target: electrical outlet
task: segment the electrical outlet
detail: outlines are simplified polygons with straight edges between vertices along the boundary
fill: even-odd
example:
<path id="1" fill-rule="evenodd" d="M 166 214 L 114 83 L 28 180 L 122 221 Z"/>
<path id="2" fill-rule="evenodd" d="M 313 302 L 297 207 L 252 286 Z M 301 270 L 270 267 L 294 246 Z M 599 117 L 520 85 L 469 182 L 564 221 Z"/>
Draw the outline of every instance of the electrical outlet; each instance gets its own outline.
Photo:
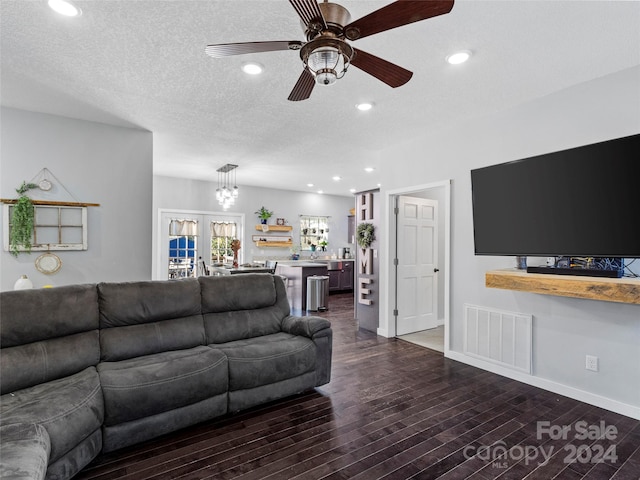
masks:
<path id="1" fill-rule="evenodd" d="M 596 372 L 598 371 L 598 356 L 586 355 L 585 368 L 588 370 Z"/>

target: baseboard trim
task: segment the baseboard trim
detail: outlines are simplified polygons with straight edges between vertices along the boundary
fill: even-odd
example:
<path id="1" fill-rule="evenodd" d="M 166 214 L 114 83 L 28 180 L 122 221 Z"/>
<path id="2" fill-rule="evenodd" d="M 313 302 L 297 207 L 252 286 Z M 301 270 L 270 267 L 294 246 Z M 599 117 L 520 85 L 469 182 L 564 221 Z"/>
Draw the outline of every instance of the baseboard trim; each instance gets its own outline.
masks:
<path id="1" fill-rule="evenodd" d="M 377 331 L 377 335 L 382 336 L 388 338 L 390 337 L 389 332 L 387 329 L 382 328 L 378 328 Z"/>
<path id="2" fill-rule="evenodd" d="M 459 352 L 445 349 L 445 357 L 509 378 L 580 401 L 609 410 L 616 413 L 640 420 L 640 407 L 634 406 L 605 397 L 539 377 L 520 373 L 491 363 L 467 356 Z"/>

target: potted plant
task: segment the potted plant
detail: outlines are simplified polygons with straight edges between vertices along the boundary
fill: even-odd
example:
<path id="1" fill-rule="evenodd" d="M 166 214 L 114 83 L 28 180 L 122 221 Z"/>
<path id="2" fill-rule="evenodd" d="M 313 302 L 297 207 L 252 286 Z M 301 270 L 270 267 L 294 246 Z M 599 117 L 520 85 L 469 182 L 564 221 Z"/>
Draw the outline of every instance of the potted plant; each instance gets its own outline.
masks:
<path id="1" fill-rule="evenodd" d="M 15 191 L 20 195 L 12 209 L 10 236 L 10 254 L 17 257 L 20 252 L 31 253 L 31 241 L 33 233 L 34 223 L 35 209 L 31 200 L 25 193 L 29 190 L 39 188 L 37 184 L 23 182 L 21 186 Z"/>
<path id="2" fill-rule="evenodd" d="M 271 211 L 262 206 L 259 210 L 255 212 L 260 220 L 262 224 L 267 224 L 268 219 L 273 215 L 273 211 Z"/>
<path id="3" fill-rule="evenodd" d="M 328 242 L 325 240 L 321 240 L 318 245 L 319 245 L 322 251 L 326 251 L 326 246 L 327 248 Z"/>

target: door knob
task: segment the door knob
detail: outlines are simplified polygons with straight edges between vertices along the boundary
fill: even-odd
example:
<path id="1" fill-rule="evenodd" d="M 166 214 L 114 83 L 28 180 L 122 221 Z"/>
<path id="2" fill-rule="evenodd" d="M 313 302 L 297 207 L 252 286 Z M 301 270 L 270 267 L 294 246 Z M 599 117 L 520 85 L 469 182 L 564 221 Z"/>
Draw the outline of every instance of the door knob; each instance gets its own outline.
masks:
<path id="1" fill-rule="evenodd" d="M 436 273 L 440 271 L 439 270 L 438 268 L 434 268 L 434 272 Z"/>

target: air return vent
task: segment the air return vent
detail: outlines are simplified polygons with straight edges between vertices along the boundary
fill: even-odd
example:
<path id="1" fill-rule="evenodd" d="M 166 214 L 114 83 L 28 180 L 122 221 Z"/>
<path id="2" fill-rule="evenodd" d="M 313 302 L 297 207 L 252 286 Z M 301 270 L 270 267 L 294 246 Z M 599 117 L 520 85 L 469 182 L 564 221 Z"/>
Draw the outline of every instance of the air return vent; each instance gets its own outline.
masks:
<path id="1" fill-rule="evenodd" d="M 531 374 L 532 328 L 532 315 L 503 311 L 495 309 L 465 304 L 464 309 L 464 353 L 469 356 L 486 361 L 524 373 Z"/>

